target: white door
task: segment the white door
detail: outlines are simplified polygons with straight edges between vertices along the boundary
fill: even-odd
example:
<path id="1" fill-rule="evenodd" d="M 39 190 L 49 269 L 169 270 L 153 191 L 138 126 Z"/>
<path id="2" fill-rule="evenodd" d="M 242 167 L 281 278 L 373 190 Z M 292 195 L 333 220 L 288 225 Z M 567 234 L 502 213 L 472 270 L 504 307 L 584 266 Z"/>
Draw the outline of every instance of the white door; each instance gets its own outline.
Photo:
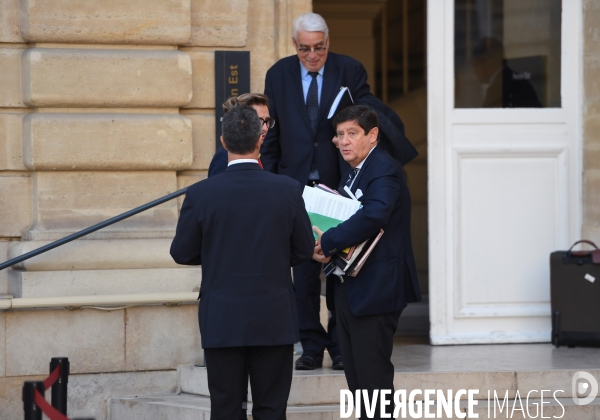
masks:
<path id="1" fill-rule="evenodd" d="M 582 175 L 581 96 L 582 75 L 581 0 L 513 0 L 428 0 L 428 155 L 429 239 L 431 340 L 433 344 L 549 342 L 551 337 L 549 254 L 555 250 L 568 248 L 581 234 L 581 179 Z"/>

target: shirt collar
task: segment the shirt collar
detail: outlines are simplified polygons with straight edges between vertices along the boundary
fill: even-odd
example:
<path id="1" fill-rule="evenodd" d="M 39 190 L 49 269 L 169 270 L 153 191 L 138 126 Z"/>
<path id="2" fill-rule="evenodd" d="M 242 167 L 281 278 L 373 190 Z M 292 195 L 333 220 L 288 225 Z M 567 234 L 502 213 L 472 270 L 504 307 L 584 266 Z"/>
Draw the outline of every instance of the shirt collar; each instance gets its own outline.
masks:
<path id="1" fill-rule="evenodd" d="M 235 164 L 244 163 L 254 163 L 258 164 L 258 160 L 254 159 L 237 159 L 233 160 L 228 163 L 228 167 Z"/>
<path id="2" fill-rule="evenodd" d="M 364 163 L 377 145 L 377 142 L 370 150 L 368 154 L 363 161 L 362 161 L 354 168 L 357 173 L 362 167 Z"/>
<path id="3" fill-rule="evenodd" d="M 303 79 L 308 76 L 309 71 L 305 68 L 301 62 L 298 63 L 300 63 L 301 71 L 301 75 L 302 79 Z M 320 74 L 322 78 L 324 74 L 324 69 L 325 65 L 323 65 L 323 66 L 318 72 L 319 76 Z"/>

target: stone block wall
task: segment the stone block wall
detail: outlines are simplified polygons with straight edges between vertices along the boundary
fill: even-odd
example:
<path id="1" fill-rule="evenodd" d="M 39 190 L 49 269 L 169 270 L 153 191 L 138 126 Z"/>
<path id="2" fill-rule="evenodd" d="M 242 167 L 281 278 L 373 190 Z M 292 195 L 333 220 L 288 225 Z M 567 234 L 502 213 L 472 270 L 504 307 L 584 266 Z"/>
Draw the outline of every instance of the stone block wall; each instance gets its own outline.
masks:
<path id="1" fill-rule="evenodd" d="M 251 52 L 251 90 L 262 92 L 265 72 L 277 59 L 293 53 L 290 30 L 294 17 L 311 9 L 311 0 L 146 0 L 81 2 L 74 0 L 0 0 L 0 239 L 0 262 L 21 254 L 203 179 L 215 149 L 215 135 L 214 50 L 247 50 Z M 174 391 L 176 366 L 203 361 L 194 304 L 177 306 L 145 306 L 120 308 L 109 311 L 90 309 L 32 309 L 0 311 L 0 405 L 3 419 L 22 417 L 21 383 L 47 375 L 50 356 L 69 356 L 71 363 L 69 415 L 107 418 L 106 399 L 112 396 Z M 0 271 L 0 295 L 7 293 L 19 298 L 32 298 L 182 292 L 198 291 L 201 270 L 173 264 L 168 253 L 182 199 L 166 203 L 72 243 L 20 264 L 16 269 Z"/>

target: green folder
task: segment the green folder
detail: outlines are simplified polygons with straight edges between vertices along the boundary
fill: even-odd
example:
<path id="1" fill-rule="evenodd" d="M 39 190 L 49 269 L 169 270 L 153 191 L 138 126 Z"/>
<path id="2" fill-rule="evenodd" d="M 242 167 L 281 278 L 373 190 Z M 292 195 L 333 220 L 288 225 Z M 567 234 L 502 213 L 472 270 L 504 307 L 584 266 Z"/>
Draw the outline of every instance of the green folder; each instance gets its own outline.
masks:
<path id="1" fill-rule="evenodd" d="M 331 228 L 338 226 L 343 221 L 315 213 L 308 212 L 309 217 L 311 222 L 311 225 L 316 226 L 322 231 L 324 232 Z M 315 239 L 317 239 L 317 234 L 313 232 Z"/>

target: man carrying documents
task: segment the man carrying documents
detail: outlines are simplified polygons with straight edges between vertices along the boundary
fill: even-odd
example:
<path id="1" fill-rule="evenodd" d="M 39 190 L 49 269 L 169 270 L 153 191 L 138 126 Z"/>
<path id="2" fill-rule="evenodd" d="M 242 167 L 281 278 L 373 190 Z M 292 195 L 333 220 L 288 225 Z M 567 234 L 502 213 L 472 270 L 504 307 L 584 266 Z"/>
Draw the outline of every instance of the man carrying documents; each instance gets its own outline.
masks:
<path id="1" fill-rule="evenodd" d="M 401 312 L 408 303 L 421 300 L 411 241 L 410 225 L 411 217 L 411 198 L 401 165 L 378 146 L 378 115 L 367 106 L 357 105 L 343 109 L 334 120 L 339 149 L 343 159 L 353 167 L 341 181 L 337 192 L 344 197 L 360 201 L 359 208 L 347 218 L 349 210 L 333 192 L 330 196 L 337 198 L 325 205 L 325 211 L 317 210 L 307 190 L 304 194 L 312 224 L 321 222 L 312 210 L 345 221 L 323 232 L 316 228 L 319 238 L 312 258 L 327 264 L 325 271 L 332 271 L 327 281 L 335 281 L 334 297 L 328 295 L 328 305 L 334 304 L 337 312 L 338 337 L 349 389 L 353 392 L 358 389 L 368 390 L 372 402 L 374 390 L 393 390 L 394 367 L 391 362 L 393 339 Z M 349 248 L 365 243 L 372 251 L 356 273 L 356 265 L 345 268 L 343 262 Z M 378 406 L 375 418 L 381 418 Z M 373 239 L 379 241 L 372 246 Z"/>

